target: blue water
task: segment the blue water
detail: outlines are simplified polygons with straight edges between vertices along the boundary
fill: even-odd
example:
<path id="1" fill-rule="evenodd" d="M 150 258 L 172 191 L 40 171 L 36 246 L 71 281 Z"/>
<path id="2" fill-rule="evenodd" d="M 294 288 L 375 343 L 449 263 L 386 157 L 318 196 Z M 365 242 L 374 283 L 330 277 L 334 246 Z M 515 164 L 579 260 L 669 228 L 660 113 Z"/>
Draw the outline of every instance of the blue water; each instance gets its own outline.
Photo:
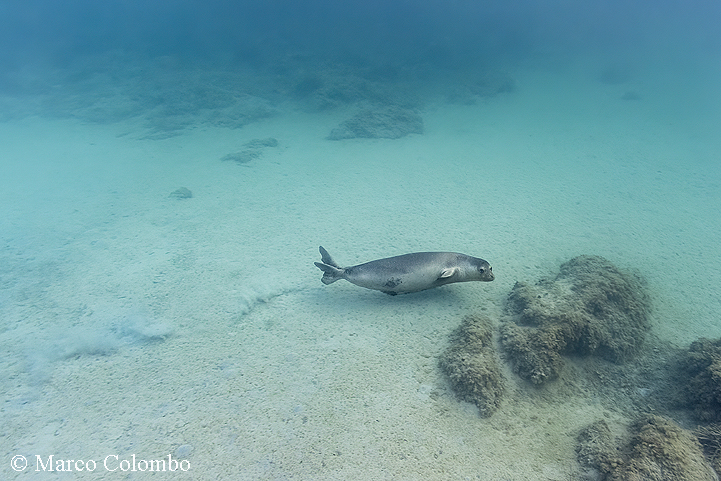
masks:
<path id="1" fill-rule="evenodd" d="M 93 473 L 61 463 L 67 479 L 122 478 L 133 458 L 185 460 L 190 473 L 163 472 L 159 478 L 233 479 L 569 479 L 583 472 L 574 455 L 576 432 L 600 417 L 621 427 L 634 418 L 635 401 L 611 403 L 628 391 L 600 393 L 572 374 L 538 394 L 506 371 L 511 386 L 498 412 L 488 419 L 455 398 L 436 362 L 464 315 L 481 312 L 498 322 L 514 282 L 554 277 L 562 263 L 579 254 L 600 255 L 645 277 L 652 304 L 648 344 L 681 350 L 700 337 L 721 337 L 721 163 L 721 5 L 717 2 L 436 2 L 26 1 L 4 0 L 0 4 L 0 330 L 3 404 L 2 479 L 48 479 L 47 458 L 96 461 Z M 415 251 L 459 251 L 489 260 L 496 276 L 493 283 L 460 284 L 395 298 L 340 282 L 324 287 L 314 266 L 321 243 L 342 266 Z M 13 456 L 24 456 L 29 466 L 16 471 Z M 655 389 L 647 384 L 627 388 L 640 393 Z M 188 198 L 172 194 L 182 187 L 193 193 Z"/>

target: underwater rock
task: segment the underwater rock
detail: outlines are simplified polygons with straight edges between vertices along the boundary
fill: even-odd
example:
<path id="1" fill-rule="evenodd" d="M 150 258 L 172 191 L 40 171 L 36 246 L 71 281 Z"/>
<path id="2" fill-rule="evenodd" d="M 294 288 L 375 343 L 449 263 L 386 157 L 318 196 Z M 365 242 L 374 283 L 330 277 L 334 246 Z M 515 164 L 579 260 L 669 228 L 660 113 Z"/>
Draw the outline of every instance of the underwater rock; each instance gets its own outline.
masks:
<path id="1" fill-rule="evenodd" d="M 193 195 L 191 191 L 185 187 L 181 187 L 170 193 L 169 197 L 175 198 L 178 199 L 185 199 L 192 198 Z"/>
<path id="2" fill-rule="evenodd" d="M 709 481 L 719 479 L 705 460 L 698 440 L 689 432 L 683 429 L 672 421 L 659 416 L 647 415 L 631 426 L 628 440 L 614 440 L 608 425 L 603 421 L 598 421 L 582 430 L 578 437 L 577 455 L 580 463 L 597 471 L 601 481 Z"/>
<path id="3" fill-rule="evenodd" d="M 540 384 L 557 378 L 564 364 L 560 353 L 565 350 L 567 344 L 564 333 L 560 329 L 554 328 L 544 330 L 524 328 L 508 322 L 502 326 L 500 330 L 501 342 L 516 373 L 523 378 L 535 384 Z"/>
<path id="4" fill-rule="evenodd" d="M 499 94 L 506 93 L 510 93 L 516 91 L 516 85 L 515 81 L 507 72 L 488 72 L 481 76 L 471 80 L 453 85 L 451 90 L 447 96 L 447 101 L 453 104 L 472 105 L 482 98 L 494 97 Z"/>
<path id="5" fill-rule="evenodd" d="M 263 153 L 263 149 L 269 147 L 278 147 L 278 140 L 272 137 L 262 139 L 254 139 L 242 145 L 247 148 L 238 152 L 228 154 L 221 158 L 221 161 L 234 161 L 240 164 L 244 164 L 261 157 Z"/>
<path id="6" fill-rule="evenodd" d="M 322 72 L 322 77 L 306 77 L 293 87 L 293 92 L 297 98 L 305 100 L 312 111 L 325 111 L 348 106 L 359 102 L 370 101 L 376 102 L 382 100 L 382 90 L 379 86 L 351 73 L 327 70 Z"/>
<path id="7" fill-rule="evenodd" d="M 234 161 L 240 164 L 244 164 L 258 158 L 262 156 L 262 151 L 255 149 L 245 149 L 245 150 L 233 153 L 228 154 L 221 158 L 221 161 Z"/>
<path id="8" fill-rule="evenodd" d="M 344 122 L 337 128 L 332 130 L 327 139 L 332 140 L 337 140 L 359 138 L 380 138 L 397 139 L 412 134 L 423 134 L 423 121 L 420 115 L 414 110 L 396 106 L 389 106 L 370 110 L 364 110 Z"/>
<path id="9" fill-rule="evenodd" d="M 195 85 L 202 79 L 191 77 L 184 82 L 175 80 L 179 85 L 166 85 L 152 90 L 162 89 L 162 93 L 155 98 L 148 98 L 144 106 L 147 110 L 144 115 L 148 132 L 142 139 L 160 140 L 183 134 L 187 129 L 200 125 L 210 125 L 218 127 L 237 129 L 254 122 L 269 118 L 277 114 L 277 110 L 269 100 L 255 96 L 235 93 L 235 87 L 211 87 Z M 144 98 L 146 94 L 139 94 L 139 98 Z"/>
<path id="10" fill-rule="evenodd" d="M 701 444 L 706 458 L 716 472 L 717 473 L 721 473 L 721 424 L 711 424 L 711 425 L 699 427 L 694 431 L 694 433 Z"/>
<path id="11" fill-rule="evenodd" d="M 360 67 L 354 68 L 326 65 L 317 69 L 312 75 L 304 75 L 291 80 L 291 84 L 287 86 L 288 92 L 310 111 L 319 112 L 332 110 L 360 104 L 367 105 L 382 106 L 393 105 L 408 108 L 416 108 L 422 102 L 411 86 L 404 83 L 398 78 L 388 78 L 393 76 L 392 68 L 375 68 L 370 70 Z"/>
<path id="12" fill-rule="evenodd" d="M 492 342 L 492 324 L 489 318 L 482 316 L 467 316 L 451 336 L 451 345 L 442 355 L 439 362 L 441 368 L 448 377 L 454 390 L 461 399 L 474 403 L 478 406 L 481 416 L 488 417 L 499 407 L 504 391 L 504 379 L 501 373 L 498 360 Z"/>
<path id="13" fill-rule="evenodd" d="M 243 146 L 252 149 L 260 149 L 266 147 L 278 147 L 278 140 L 272 137 L 269 137 L 264 139 L 254 139 L 250 141 L 245 143 Z"/>
<path id="14" fill-rule="evenodd" d="M 278 113 L 272 102 L 266 99 L 249 95 L 242 95 L 234 99 L 233 103 L 224 108 L 211 109 L 201 110 L 199 113 L 201 118 L 206 118 L 205 122 L 214 126 L 237 129 L 249 124 L 275 116 Z"/>
<path id="15" fill-rule="evenodd" d="M 562 353 L 584 356 L 594 355 L 616 363 L 622 362 L 632 357 L 642 345 L 648 326 L 649 299 L 639 276 L 621 271 L 607 260 L 598 256 L 579 256 L 563 264 L 554 280 L 544 279 L 533 285 L 517 281 L 508 299 L 506 320 L 501 328 L 501 343 L 517 374 L 535 384 L 540 384 L 556 378 L 563 366 Z"/>
<path id="16" fill-rule="evenodd" d="M 721 339 L 713 340 L 702 338 L 691 344 L 682 362 L 682 366 L 686 375 L 685 379 L 689 379 L 685 390 L 688 402 L 693 408 L 696 416 L 705 421 L 721 421 Z"/>
<path id="17" fill-rule="evenodd" d="M 185 444 L 180 446 L 175 450 L 175 456 L 179 459 L 186 459 L 191 455 L 194 450 L 194 446 L 189 444 Z"/>
<path id="18" fill-rule="evenodd" d="M 617 466 L 619 462 L 615 444 L 608 424 L 603 420 L 599 420 L 581 430 L 577 438 L 578 444 L 576 448 L 577 458 L 580 464 L 594 470 L 598 473 L 607 472 L 613 467 Z"/>

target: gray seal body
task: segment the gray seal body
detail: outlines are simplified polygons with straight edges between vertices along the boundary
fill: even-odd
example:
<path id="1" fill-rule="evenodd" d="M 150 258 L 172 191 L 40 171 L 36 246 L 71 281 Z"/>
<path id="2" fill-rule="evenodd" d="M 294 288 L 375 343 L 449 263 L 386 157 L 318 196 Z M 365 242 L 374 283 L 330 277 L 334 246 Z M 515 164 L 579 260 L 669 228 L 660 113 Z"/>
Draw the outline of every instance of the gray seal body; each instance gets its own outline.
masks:
<path id="1" fill-rule="evenodd" d="M 323 261 L 313 263 L 324 272 L 321 281 L 325 284 L 330 284 L 340 279 L 344 279 L 358 286 L 383 292 L 392 295 L 416 292 L 452 283 L 474 281 L 494 281 L 494 275 L 488 262 L 482 259 L 458 253 L 446 252 L 424 252 L 407 254 L 373 261 L 345 268 L 341 267 L 334 261 L 326 250 L 322 246 L 319 248 Z"/>

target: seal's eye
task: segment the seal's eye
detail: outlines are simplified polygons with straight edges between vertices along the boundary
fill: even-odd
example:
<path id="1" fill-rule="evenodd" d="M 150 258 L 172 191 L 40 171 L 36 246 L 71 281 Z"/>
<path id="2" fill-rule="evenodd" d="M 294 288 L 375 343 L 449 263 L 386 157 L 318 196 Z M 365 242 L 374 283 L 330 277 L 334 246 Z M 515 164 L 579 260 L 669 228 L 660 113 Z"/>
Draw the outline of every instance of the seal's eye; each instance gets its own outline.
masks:
<path id="1" fill-rule="evenodd" d="M 485 269 L 481 267 L 480 270 L 479 268 L 481 274 L 483 274 L 485 271 Z"/>

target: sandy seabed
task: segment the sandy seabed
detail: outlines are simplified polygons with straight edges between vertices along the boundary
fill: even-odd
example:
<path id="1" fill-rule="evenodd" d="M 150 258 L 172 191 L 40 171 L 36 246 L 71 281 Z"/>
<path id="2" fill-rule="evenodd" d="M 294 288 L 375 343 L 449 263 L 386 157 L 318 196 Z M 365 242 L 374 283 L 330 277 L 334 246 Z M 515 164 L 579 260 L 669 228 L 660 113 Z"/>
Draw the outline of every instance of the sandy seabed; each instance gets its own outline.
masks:
<path id="1" fill-rule="evenodd" d="M 653 303 L 652 336 L 683 347 L 697 338 L 721 336 L 720 188 L 718 114 L 696 114 L 703 101 L 671 94 L 673 85 L 633 85 L 643 97 L 623 100 L 627 86 L 604 85 L 580 74 L 531 71 L 517 75 L 518 89 L 469 106 L 430 101 L 423 109 L 424 134 L 394 139 L 326 140 L 347 112 L 312 113 L 291 109 L 238 129 L 204 126 L 164 139 L 143 138 L 133 119 L 107 124 L 35 116 L 1 123 L 0 233 L 3 398 L 1 447 L 4 478 L 47 479 L 47 472 L 36 471 L 37 457 L 97 461 L 95 472 L 58 472 L 53 479 L 145 479 L 142 472 L 105 471 L 104 457 L 187 460 L 188 471 L 157 473 L 153 479 L 569 479 L 579 476 L 575 438 L 582 427 L 600 418 L 622 422 L 629 414 L 605 404 L 576 385 L 558 382 L 539 392 L 515 380 L 497 413 L 482 419 L 474 406 L 457 400 L 438 366 L 438 357 L 465 314 L 481 312 L 497 318 L 515 281 L 554 276 L 560 264 L 579 254 L 602 255 L 620 267 L 638 270 L 647 280 Z M 442 250 L 462 252 L 489 260 L 497 277 L 493 283 L 460 284 L 394 298 L 340 282 L 324 287 L 314 266 L 321 243 L 342 266 L 413 251 Z M 251 141 L 273 137 L 279 144 L 244 164 L 219 160 Z M 25 455 L 30 466 L 19 474 L 8 467 L 14 455 Z M 192 191 L 192 198 L 178 199 L 169 195 L 181 186 Z"/>

